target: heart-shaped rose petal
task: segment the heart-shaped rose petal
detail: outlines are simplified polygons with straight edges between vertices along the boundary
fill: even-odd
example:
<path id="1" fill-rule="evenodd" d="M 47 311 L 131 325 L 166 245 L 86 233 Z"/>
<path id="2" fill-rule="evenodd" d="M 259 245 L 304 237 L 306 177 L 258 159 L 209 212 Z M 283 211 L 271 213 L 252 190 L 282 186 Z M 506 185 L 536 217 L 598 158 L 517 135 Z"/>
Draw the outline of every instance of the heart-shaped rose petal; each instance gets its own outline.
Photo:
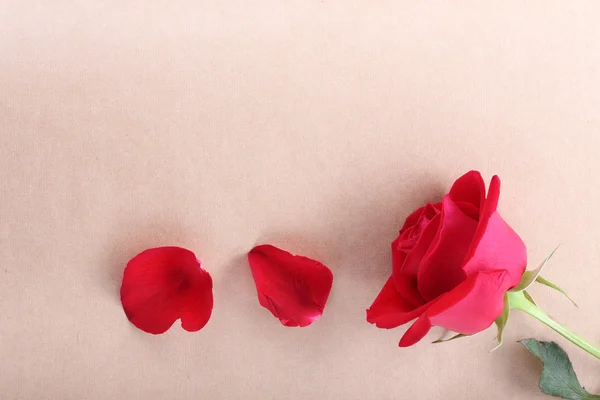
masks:
<path id="1" fill-rule="evenodd" d="M 208 272 L 203 269 L 193 252 L 179 247 L 160 247 L 146 250 L 131 259 L 125 269 L 120 293 L 123 307 L 127 318 L 138 328 L 148 333 L 159 334 L 166 332 L 177 319 L 181 319 L 181 324 L 184 329 L 191 332 L 200 330 L 204 327 L 210 318 L 213 306 L 212 279 Z"/>

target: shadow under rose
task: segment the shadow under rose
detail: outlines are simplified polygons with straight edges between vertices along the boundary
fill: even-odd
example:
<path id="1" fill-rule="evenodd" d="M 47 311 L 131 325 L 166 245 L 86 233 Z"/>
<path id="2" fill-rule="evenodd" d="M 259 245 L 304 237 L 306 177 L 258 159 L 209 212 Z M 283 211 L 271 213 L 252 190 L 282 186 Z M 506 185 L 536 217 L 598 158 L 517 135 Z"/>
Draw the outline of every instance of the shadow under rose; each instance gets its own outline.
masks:
<path id="1" fill-rule="evenodd" d="M 329 259 L 332 265 L 345 265 L 347 273 L 351 274 L 357 279 L 375 279 L 383 281 L 391 272 L 391 242 L 396 238 L 405 218 L 418 208 L 429 202 L 439 201 L 450 187 L 441 184 L 433 174 L 418 172 L 404 177 L 393 185 L 381 181 L 375 182 L 347 183 L 352 189 L 350 197 L 347 193 L 338 193 L 329 201 L 326 217 L 323 222 L 325 229 L 316 229 L 309 234 L 314 242 L 318 242 L 324 258 Z"/>

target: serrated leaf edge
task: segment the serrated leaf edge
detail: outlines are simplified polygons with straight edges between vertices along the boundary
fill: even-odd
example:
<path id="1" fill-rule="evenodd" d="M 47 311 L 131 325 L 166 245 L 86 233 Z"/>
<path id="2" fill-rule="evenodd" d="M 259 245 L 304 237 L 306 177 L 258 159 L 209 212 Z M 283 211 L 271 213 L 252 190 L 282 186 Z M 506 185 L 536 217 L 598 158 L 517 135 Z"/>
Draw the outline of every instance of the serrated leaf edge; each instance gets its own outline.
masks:
<path id="1" fill-rule="evenodd" d="M 539 383 L 539 386 L 542 392 L 549 395 L 566 399 L 571 399 L 574 397 L 563 397 L 563 396 L 553 392 L 548 392 L 547 389 L 542 386 L 543 380 L 545 374 L 556 376 L 572 393 L 582 400 L 587 399 L 600 399 L 600 395 L 595 395 L 588 392 L 580 383 L 571 361 L 567 354 L 562 347 L 555 342 L 551 341 L 549 342 L 539 341 L 533 338 L 530 338 L 518 341 L 525 346 L 528 351 L 542 362 L 543 368 Z M 546 360 L 539 351 L 543 348 L 547 351 L 548 349 L 545 345 L 549 345 L 553 347 L 557 350 L 559 355 L 566 358 L 567 368 L 571 369 L 576 386 L 574 386 L 572 382 L 568 382 L 556 375 L 556 372 L 546 369 Z M 533 341 L 534 345 L 530 345 Z M 582 391 L 586 393 L 579 393 Z"/>

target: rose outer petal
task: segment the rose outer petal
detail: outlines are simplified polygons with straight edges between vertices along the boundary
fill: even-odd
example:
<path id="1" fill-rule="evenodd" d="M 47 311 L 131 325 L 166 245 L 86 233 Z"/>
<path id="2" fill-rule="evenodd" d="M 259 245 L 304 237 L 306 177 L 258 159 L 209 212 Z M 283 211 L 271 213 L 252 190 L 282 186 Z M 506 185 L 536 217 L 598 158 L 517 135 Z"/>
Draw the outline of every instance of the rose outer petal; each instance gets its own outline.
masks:
<path id="1" fill-rule="evenodd" d="M 527 264 L 527 258 L 526 247 L 522 240 L 518 235 L 502 218 L 497 212 L 494 212 L 488 221 L 486 230 L 478 242 L 474 252 L 463 268 L 467 274 L 471 274 L 475 271 L 487 271 L 501 269 L 506 270 L 509 276 L 510 284 L 509 289 L 517 285 L 521 279 Z"/>
<path id="2" fill-rule="evenodd" d="M 432 301 L 427 309 L 407 331 L 400 341 L 399 347 L 408 347 L 420 341 L 429 331 L 433 325 L 442 327 L 463 334 L 473 334 L 487 329 L 502 312 L 504 307 L 504 294 L 511 285 L 507 271 L 489 271 L 473 274 L 451 291 Z"/>
<path id="3" fill-rule="evenodd" d="M 491 180 L 489 189 L 488 190 L 488 195 L 482 208 L 481 207 L 480 222 L 474 236 L 473 242 L 466 257 L 466 261 L 473 257 L 475 251 L 487 229 L 488 222 L 492 214 L 496 212 L 500 194 L 500 180 L 498 176 L 493 176 Z"/>
<path id="4" fill-rule="evenodd" d="M 401 296 L 396 288 L 393 277 L 390 277 L 387 281 L 379 294 L 371 306 L 367 311 L 367 321 L 381 328 L 389 329 L 397 327 L 410 321 L 422 314 L 431 304 L 422 304 L 416 307 Z"/>
<path id="5" fill-rule="evenodd" d="M 260 245 L 251 250 L 248 254 L 248 259 L 255 283 L 260 304 L 267 309 L 286 326 L 294 327 L 298 326 L 303 327 L 309 325 L 321 316 L 325 307 L 333 282 L 333 275 L 329 269 L 318 261 L 302 256 L 296 256 L 271 245 Z"/>
<path id="6" fill-rule="evenodd" d="M 471 247 L 465 258 L 466 262 L 463 268 L 466 274 L 470 275 L 477 271 L 488 271 L 504 269 L 508 272 L 511 284 L 509 288 L 516 286 L 520 280 L 526 268 L 527 260 L 527 254 L 525 245 L 519 236 L 502 218 L 496 210 L 500 191 L 500 179 L 495 175 L 491 180 L 489 191 Z"/>
<path id="7" fill-rule="evenodd" d="M 162 247 L 145 250 L 129 261 L 125 269 L 120 292 L 122 304 L 127 318 L 138 328 L 148 333 L 159 334 L 166 332 L 177 319 L 181 319 L 183 328 L 189 332 L 197 331 L 204 327 L 210 318 L 213 306 L 212 280 L 208 272 L 203 269 L 193 252 L 179 247 Z"/>
<path id="8" fill-rule="evenodd" d="M 449 195 L 455 203 L 464 202 L 471 204 L 478 210 L 480 210 L 484 203 L 485 195 L 485 183 L 479 171 L 471 170 L 456 180 L 449 192 Z"/>

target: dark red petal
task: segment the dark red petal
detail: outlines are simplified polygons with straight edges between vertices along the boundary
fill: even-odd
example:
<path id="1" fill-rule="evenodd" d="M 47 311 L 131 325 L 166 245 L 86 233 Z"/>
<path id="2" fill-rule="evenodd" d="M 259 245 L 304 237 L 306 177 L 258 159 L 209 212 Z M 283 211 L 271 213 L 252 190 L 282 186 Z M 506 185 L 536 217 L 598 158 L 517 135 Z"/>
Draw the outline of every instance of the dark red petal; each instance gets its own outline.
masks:
<path id="1" fill-rule="evenodd" d="M 394 278 L 400 274 L 408 276 L 417 277 L 419 266 L 422 260 L 434 239 L 438 230 L 440 222 L 440 214 L 437 214 L 430 222 L 424 230 L 416 244 L 411 251 L 407 254 L 403 264 L 399 265 L 397 264 L 393 264 L 393 274 Z"/>
<path id="2" fill-rule="evenodd" d="M 407 229 L 417 224 L 417 223 L 421 217 L 425 217 L 426 219 L 431 220 L 435 215 L 439 213 L 441 203 L 432 204 L 434 203 L 427 203 L 426 205 L 421 207 L 409 215 L 406 219 L 400 231 L 400 235 Z"/>
<path id="3" fill-rule="evenodd" d="M 527 260 L 526 247 L 521 239 L 496 211 L 500 190 L 500 181 L 496 175 L 491 180 L 488 196 L 482 211 L 481 218 L 470 249 L 466 257 L 466 263 L 463 269 L 467 275 L 480 271 L 506 270 L 510 277 L 511 287 L 517 285 L 526 267 Z"/>
<path id="4" fill-rule="evenodd" d="M 393 277 L 396 289 L 402 298 L 414 307 L 418 307 L 424 304 L 425 301 L 419 291 L 416 277 L 413 277 L 400 274 L 400 275 Z"/>
<path id="5" fill-rule="evenodd" d="M 429 305 L 424 304 L 417 307 L 405 300 L 398 292 L 392 277 L 390 277 L 371 306 L 367 311 L 367 321 L 375 325 L 380 328 L 384 328 L 388 329 L 397 327 L 408 322 L 422 314 L 426 310 Z"/>
<path id="6" fill-rule="evenodd" d="M 423 299 L 418 291 L 416 281 L 416 276 L 410 276 L 399 273 L 394 275 L 392 279 L 395 283 L 399 294 L 410 304 L 414 305 L 415 307 L 424 303 Z M 392 262 L 393 270 L 397 270 L 400 271 L 406 257 L 406 252 L 401 250 L 396 247 L 396 241 L 392 245 Z"/>
<path id="7" fill-rule="evenodd" d="M 168 330 L 177 319 L 181 319 L 182 327 L 188 331 L 197 331 L 204 327 L 210 318 L 213 306 L 212 280 L 208 272 L 203 269 L 193 252 L 179 247 L 160 247 L 146 250 L 139 254 L 129 261 L 125 269 L 120 293 L 123 307 L 127 317 L 138 328 L 146 332 L 154 334 L 161 334 Z"/>
<path id="8" fill-rule="evenodd" d="M 392 243 L 392 258 L 393 270 L 399 272 L 401 269 L 407 254 L 413 249 L 425 229 L 430 223 L 433 218 L 440 212 L 436 204 L 429 203 L 411 214 L 407 219 L 397 238 Z"/>
<path id="9" fill-rule="evenodd" d="M 415 225 L 425 210 L 427 206 L 422 206 L 409 215 L 405 220 L 405 222 L 400 230 L 400 235 L 409 228 Z"/>
<path id="10" fill-rule="evenodd" d="M 479 221 L 480 215 L 480 209 L 472 204 L 470 203 L 464 202 L 459 202 L 455 202 L 455 204 L 468 216 L 476 221 Z"/>
<path id="11" fill-rule="evenodd" d="M 413 326 L 405 334 L 399 343 L 401 347 L 409 346 L 419 341 L 429 330 L 433 325 L 442 327 L 462 334 L 472 334 L 480 332 L 488 328 L 503 311 L 504 303 L 503 299 L 505 293 L 510 287 L 507 271 L 490 271 L 473 274 L 455 288 L 432 302 L 431 306 L 420 316 Z"/>
<path id="12" fill-rule="evenodd" d="M 432 325 L 429 319 L 426 315 L 422 315 L 413 323 L 405 333 L 401 339 L 399 343 L 399 347 L 407 347 L 411 346 L 415 344 L 423 338 L 431 329 Z"/>
<path id="13" fill-rule="evenodd" d="M 465 257 L 473 239 L 478 223 L 461 211 L 449 195 L 444 197 L 440 223 L 438 231 L 419 267 L 418 274 L 418 290 L 426 301 L 434 299 L 453 288 L 465 279 L 466 275 L 462 268 Z"/>
<path id="14" fill-rule="evenodd" d="M 333 275 L 329 269 L 319 262 L 302 256 L 296 256 L 271 245 L 260 245 L 251 250 L 248 254 L 248 259 L 255 283 L 260 304 L 267 309 L 286 326 L 298 326 L 303 327 L 309 325 L 321 316 L 327 301 L 333 282 Z"/>
<path id="15" fill-rule="evenodd" d="M 401 246 L 402 241 L 400 236 L 391 244 L 392 252 L 392 270 L 397 272 L 399 274 L 406 258 L 407 253 Z"/>
<path id="16" fill-rule="evenodd" d="M 476 207 L 479 210 L 484 203 L 485 195 L 485 183 L 479 171 L 471 170 L 456 180 L 451 189 L 448 195 L 456 202 L 464 202 L 469 203 Z"/>
<path id="17" fill-rule="evenodd" d="M 436 204 L 430 203 L 426 204 L 425 209 L 422 216 L 428 220 L 428 221 L 432 219 L 434 217 L 441 212 L 441 202 L 437 203 L 434 203 Z"/>

